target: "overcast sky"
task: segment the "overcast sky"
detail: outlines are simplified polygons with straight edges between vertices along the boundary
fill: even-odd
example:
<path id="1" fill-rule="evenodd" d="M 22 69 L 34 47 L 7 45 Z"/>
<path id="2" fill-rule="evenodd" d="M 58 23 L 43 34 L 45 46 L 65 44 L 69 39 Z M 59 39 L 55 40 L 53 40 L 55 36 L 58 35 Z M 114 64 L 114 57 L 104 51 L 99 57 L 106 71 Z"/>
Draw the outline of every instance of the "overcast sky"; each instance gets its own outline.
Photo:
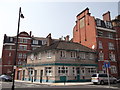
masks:
<path id="1" fill-rule="evenodd" d="M 86 8 L 88 7 L 91 14 L 93 16 L 96 18 L 98 18 L 102 19 L 102 14 L 110 10 L 112 19 L 119 14 L 118 13 L 118 1 L 120 0 L 114 0 L 114 2 L 111 0 L 102 0 L 95 2 L 95 0 L 84 1 L 82 0 L 79 3 L 79 0 L 1 0 L 0 3 L 0 56 L 1 56 L 3 44 L 3 38 L 4 34 L 7 34 L 9 36 L 15 36 L 17 32 L 17 28 L 18 18 L 19 7 L 23 8 L 22 9 L 22 13 L 24 14 L 25 18 L 23 19 L 21 19 L 20 32 L 23 31 L 29 32 L 32 31 L 32 35 L 36 36 L 37 37 L 45 37 L 50 33 L 51 33 L 53 38 L 59 38 L 63 36 L 70 35 L 70 37 L 71 39 L 73 35 L 72 35 L 74 24 L 75 26 L 76 15 L 78 14 Z"/>

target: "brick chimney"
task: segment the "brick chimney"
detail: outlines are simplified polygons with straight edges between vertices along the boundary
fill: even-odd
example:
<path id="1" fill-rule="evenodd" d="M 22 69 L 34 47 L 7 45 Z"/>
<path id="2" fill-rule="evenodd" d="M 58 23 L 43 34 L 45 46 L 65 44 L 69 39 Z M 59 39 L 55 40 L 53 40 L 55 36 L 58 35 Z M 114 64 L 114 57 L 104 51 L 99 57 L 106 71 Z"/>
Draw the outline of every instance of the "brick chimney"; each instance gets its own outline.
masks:
<path id="1" fill-rule="evenodd" d="M 69 41 L 69 35 L 66 36 L 66 41 Z"/>
<path id="2" fill-rule="evenodd" d="M 47 46 L 50 46 L 52 43 L 51 33 L 46 37 L 47 39 Z"/>
<path id="3" fill-rule="evenodd" d="M 103 20 L 106 21 L 111 21 L 110 12 L 109 10 L 108 12 L 104 13 L 103 16 Z"/>

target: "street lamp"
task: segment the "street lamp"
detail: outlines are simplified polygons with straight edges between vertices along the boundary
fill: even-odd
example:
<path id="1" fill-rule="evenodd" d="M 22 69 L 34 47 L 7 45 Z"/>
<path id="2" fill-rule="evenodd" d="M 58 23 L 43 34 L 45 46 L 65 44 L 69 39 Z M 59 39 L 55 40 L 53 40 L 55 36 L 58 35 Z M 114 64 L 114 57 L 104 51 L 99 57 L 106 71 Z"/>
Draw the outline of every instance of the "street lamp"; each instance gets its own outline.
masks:
<path id="1" fill-rule="evenodd" d="M 63 64 L 63 67 L 62 67 L 62 73 L 64 73 L 65 74 L 65 68 Z M 64 86 L 66 81 L 66 78 L 64 78 Z M 66 76 L 65 77 L 66 77 Z"/>
<path id="2" fill-rule="evenodd" d="M 15 75 L 16 66 L 17 54 L 18 42 L 19 31 L 20 23 L 20 18 L 24 18 L 24 17 L 21 11 L 21 6 L 19 9 L 19 14 L 18 23 L 17 36 L 15 46 L 15 55 L 13 63 L 13 77 L 12 90 L 14 90 Z"/>

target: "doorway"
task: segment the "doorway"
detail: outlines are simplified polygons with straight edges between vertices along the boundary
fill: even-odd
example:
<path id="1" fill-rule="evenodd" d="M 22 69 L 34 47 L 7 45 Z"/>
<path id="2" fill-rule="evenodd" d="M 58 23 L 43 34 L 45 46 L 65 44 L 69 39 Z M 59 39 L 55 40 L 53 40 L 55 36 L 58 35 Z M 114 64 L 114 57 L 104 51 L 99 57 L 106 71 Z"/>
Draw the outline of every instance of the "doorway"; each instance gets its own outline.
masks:
<path id="1" fill-rule="evenodd" d="M 40 83 L 42 83 L 42 82 L 43 70 L 40 70 Z"/>

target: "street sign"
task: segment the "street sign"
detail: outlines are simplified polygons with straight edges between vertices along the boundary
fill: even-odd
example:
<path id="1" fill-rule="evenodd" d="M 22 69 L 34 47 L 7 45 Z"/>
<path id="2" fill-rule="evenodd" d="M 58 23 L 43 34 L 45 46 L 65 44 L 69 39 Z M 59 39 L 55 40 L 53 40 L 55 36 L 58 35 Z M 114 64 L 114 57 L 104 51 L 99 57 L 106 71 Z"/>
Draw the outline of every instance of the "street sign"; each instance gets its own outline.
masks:
<path id="1" fill-rule="evenodd" d="M 104 62 L 104 66 L 105 68 L 109 68 L 110 66 L 110 62 Z"/>
<path id="2" fill-rule="evenodd" d="M 109 70 L 108 70 L 110 66 L 110 62 L 104 62 L 104 67 L 107 68 L 108 81 L 109 89 L 110 87 L 110 81 L 109 74 Z"/>

